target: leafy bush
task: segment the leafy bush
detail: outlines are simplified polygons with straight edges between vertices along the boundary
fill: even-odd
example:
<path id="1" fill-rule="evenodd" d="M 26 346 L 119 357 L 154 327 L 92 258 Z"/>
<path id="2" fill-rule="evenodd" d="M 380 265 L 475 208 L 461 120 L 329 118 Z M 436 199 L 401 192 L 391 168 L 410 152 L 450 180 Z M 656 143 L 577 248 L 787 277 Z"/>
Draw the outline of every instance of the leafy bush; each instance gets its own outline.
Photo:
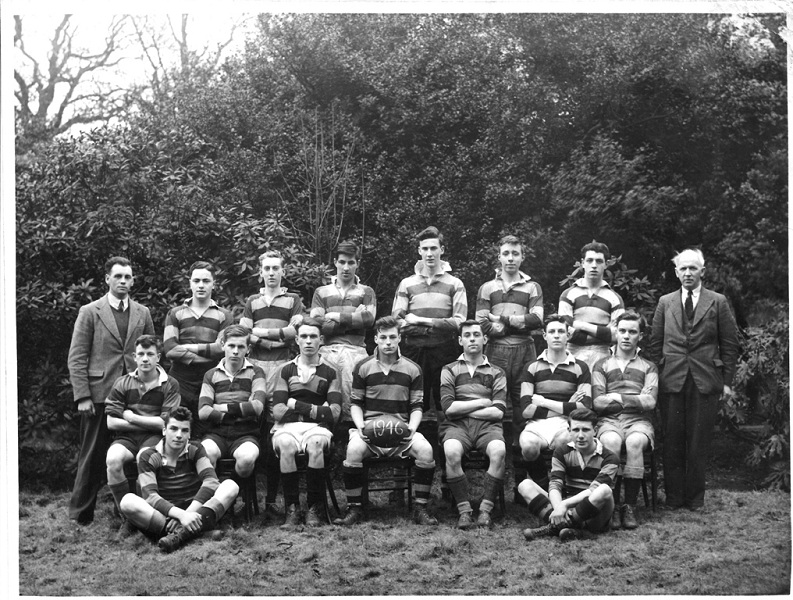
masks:
<path id="1" fill-rule="evenodd" d="M 777 315 L 761 326 L 750 327 L 746 330 L 734 382 L 734 393 L 719 410 L 722 426 L 737 430 L 738 426 L 759 423 L 755 432 L 750 434 L 755 444 L 753 452 L 745 460 L 754 467 L 766 467 L 769 473 L 763 484 L 775 489 L 790 490 L 790 411 L 789 332 L 788 305 L 778 304 Z"/>

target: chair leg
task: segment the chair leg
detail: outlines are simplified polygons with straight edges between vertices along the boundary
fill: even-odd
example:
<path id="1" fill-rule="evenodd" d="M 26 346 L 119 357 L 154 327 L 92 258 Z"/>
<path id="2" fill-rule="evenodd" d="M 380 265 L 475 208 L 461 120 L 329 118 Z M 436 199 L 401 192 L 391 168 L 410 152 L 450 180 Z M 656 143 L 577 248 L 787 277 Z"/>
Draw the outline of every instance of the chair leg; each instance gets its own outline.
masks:
<path id="1" fill-rule="evenodd" d="M 338 513 L 340 513 L 340 511 L 335 492 L 333 485 L 332 478 L 330 472 L 326 470 L 326 485 L 328 493 L 329 493 L 334 510 Z"/>
<path id="2" fill-rule="evenodd" d="M 506 508 L 504 484 L 503 480 L 500 486 L 499 485 L 499 490 L 498 494 L 499 498 L 499 505 L 502 517 L 506 516 Z"/>

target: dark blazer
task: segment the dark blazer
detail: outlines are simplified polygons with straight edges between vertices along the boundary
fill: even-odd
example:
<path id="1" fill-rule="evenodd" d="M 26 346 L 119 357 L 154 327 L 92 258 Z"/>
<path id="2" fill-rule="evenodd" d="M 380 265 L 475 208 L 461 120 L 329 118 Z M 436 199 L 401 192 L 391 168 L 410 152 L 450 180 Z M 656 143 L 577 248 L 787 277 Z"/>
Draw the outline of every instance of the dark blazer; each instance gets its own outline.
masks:
<path id="1" fill-rule="evenodd" d="M 725 296 L 702 287 L 689 333 L 685 333 L 683 307 L 680 289 L 664 296 L 660 299 L 654 315 L 649 353 L 652 358 L 658 360 L 660 386 L 661 392 L 680 393 L 689 371 L 701 394 L 721 394 L 725 385 L 731 386 L 735 372 L 739 349 L 736 323 Z"/>
<path id="2" fill-rule="evenodd" d="M 121 339 L 107 294 L 100 299 L 81 307 L 75 324 L 68 359 L 68 365 L 75 402 L 90 397 L 94 403 L 102 404 L 109 394 L 116 379 L 122 375 L 137 368 L 133 357 L 135 340 L 142 334 L 154 334 L 153 322 L 148 308 L 129 299 L 130 309 L 128 332 L 125 340 Z"/>

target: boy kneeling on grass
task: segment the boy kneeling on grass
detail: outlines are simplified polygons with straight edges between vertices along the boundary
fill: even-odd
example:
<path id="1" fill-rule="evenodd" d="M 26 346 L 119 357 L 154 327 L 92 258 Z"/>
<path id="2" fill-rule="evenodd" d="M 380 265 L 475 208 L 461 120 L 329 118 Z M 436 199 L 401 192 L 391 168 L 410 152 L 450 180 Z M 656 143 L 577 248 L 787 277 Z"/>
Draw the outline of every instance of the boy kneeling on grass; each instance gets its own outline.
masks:
<path id="1" fill-rule="evenodd" d="M 619 466 L 619 458 L 595 439 L 595 426 L 598 416 L 590 409 L 580 408 L 569 413 L 570 442 L 555 449 L 552 460 L 549 489 L 547 493 L 531 479 L 522 480 L 518 490 L 528 504 L 530 511 L 547 524 L 541 527 L 524 529 L 524 535 L 529 542 L 539 537 L 558 535 L 563 542 L 573 539 L 588 537 L 592 534 L 607 531 L 614 508 L 612 489 Z"/>
<path id="2" fill-rule="evenodd" d="M 131 493 L 125 495 L 120 502 L 120 510 L 129 521 L 144 533 L 159 540 L 158 545 L 165 552 L 171 552 L 205 531 L 212 530 L 237 497 L 239 487 L 232 479 L 220 483 L 203 447 L 189 443 L 192 415 L 187 407 L 177 407 L 165 418 L 164 437 L 157 445 L 142 452 L 138 460 L 139 482 L 142 490 L 143 498 Z"/>

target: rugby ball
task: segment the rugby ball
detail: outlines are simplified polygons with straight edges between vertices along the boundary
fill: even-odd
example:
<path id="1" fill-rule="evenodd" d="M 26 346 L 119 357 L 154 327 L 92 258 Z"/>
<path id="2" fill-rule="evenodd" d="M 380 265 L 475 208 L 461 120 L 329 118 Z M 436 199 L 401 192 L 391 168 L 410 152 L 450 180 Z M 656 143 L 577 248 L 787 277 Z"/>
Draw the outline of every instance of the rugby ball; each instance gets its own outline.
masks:
<path id="1" fill-rule="evenodd" d="M 367 421 L 363 429 L 364 434 L 373 445 L 386 448 L 393 448 L 402 444 L 405 438 L 411 434 L 408 425 L 400 419 L 394 416 L 388 415 L 384 415 Z"/>

